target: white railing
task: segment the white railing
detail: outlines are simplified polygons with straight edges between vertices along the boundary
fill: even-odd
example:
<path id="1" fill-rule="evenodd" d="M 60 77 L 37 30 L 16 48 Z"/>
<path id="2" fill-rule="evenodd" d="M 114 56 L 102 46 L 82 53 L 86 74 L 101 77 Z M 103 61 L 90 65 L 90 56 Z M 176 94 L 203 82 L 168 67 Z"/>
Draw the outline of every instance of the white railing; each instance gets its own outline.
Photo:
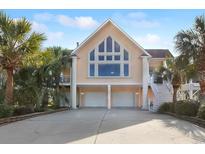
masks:
<path id="1" fill-rule="evenodd" d="M 200 86 L 199 83 L 194 83 L 191 81 L 192 82 L 188 83 L 181 85 L 181 86 L 178 93 L 179 93 L 178 96 L 178 98 L 182 100 L 182 99 L 186 99 L 187 95 L 190 99 L 196 99 L 194 98 L 198 96 L 195 96 L 198 94 L 200 90 Z"/>
<path id="2" fill-rule="evenodd" d="M 168 89 L 171 94 L 173 94 L 173 90 L 172 86 L 171 81 L 164 81 L 164 83 Z"/>
<path id="3" fill-rule="evenodd" d="M 71 76 L 69 75 L 62 75 L 64 76 L 60 76 L 60 80 L 59 83 L 62 84 L 70 84 L 71 80 Z"/>
<path id="4" fill-rule="evenodd" d="M 154 94 L 155 98 L 154 100 L 152 109 L 150 109 L 150 100 L 149 103 L 149 110 L 151 111 L 155 111 L 155 106 L 159 106 L 159 98 L 158 91 L 159 93 L 158 89 L 157 89 L 155 84 L 154 83 L 154 78 L 152 75 L 150 78 L 150 85 Z"/>

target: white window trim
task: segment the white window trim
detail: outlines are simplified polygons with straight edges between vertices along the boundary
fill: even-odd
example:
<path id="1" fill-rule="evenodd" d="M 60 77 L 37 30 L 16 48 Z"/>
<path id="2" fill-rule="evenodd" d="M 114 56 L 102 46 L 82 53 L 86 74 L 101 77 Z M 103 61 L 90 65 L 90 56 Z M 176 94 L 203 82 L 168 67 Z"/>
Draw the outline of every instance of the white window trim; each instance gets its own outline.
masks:
<path id="1" fill-rule="evenodd" d="M 95 47 L 90 50 L 90 52 L 88 52 L 88 67 L 87 65 L 88 71 L 87 70 L 88 76 L 88 78 L 130 78 L 131 76 L 131 67 L 130 65 L 131 55 L 128 49 L 124 47 L 124 46 L 121 42 L 117 41 L 117 39 L 113 36 L 111 35 L 107 35 L 106 37 L 97 43 Z M 120 76 L 98 76 L 98 64 L 120 64 Z M 112 52 L 106 52 L 107 37 L 109 37 L 110 36 L 112 39 Z M 95 69 L 94 76 L 90 76 L 90 64 L 95 64 Z M 124 64 L 128 64 L 129 65 L 128 76 L 124 76 Z M 120 52 L 115 52 L 114 49 L 114 44 L 115 40 L 120 46 Z M 94 49 L 95 51 L 95 59 L 94 61 L 90 61 L 90 54 Z M 99 52 L 99 46 L 104 40 L 104 52 Z M 124 59 L 124 48 L 128 53 L 128 59 L 126 62 Z M 100 61 L 98 55 L 105 56 L 104 61 Z M 114 60 L 114 56 L 115 56 L 118 55 L 120 56 L 120 60 Z M 112 60 L 107 61 L 106 58 L 106 56 L 112 56 Z"/>

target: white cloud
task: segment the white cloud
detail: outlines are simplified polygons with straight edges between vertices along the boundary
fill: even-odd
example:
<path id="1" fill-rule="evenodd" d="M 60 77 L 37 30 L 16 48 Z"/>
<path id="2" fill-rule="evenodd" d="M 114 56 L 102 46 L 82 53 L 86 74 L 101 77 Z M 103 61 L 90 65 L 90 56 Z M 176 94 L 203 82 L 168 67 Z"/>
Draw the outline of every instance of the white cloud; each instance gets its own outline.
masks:
<path id="1" fill-rule="evenodd" d="M 160 43 L 161 41 L 161 40 L 160 36 L 159 36 L 155 34 L 148 34 L 143 37 L 140 37 L 136 38 L 137 42 L 139 42 L 141 44 L 151 44 L 151 45 Z"/>
<path id="2" fill-rule="evenodd" d="M 37 32 L 44 33 L 47 31 L 48 31 L 48 29 L 46 25 L 44 24 L 39 23 L 35 21 L 33 21 L 32 24 L 32 29 Z"/>
<path id="3" fill-rule="evenodd" d="M 58 32 L 58 31 L 56 32 L 50 31 L 46 25 L 35 21 L 32 21 L 32 30 L 36 32 L 43 33 L 44 33 L 47 39 L 44 43 L 44 44 L 49 45 L 56 45 L 60 44 L 60 43 L 63 38 L 64 33 L 62 32 Z"/>
<path id="4" fill-rule="evenodd" d="M 35 14 L 34 16 L 34 20 L 41 21 L 49 21 L 55 16 L 53 14 L 47 13 L 38 13 L 40 14 Z"/>
<path id="5" fill-rule="evenodd" d="M 85 29 L 87 29 L 95 27 L 100 23 L 96 22 L 98 21 L 92 18 L 94 17 L 88 16 L 78 16 L 72 17 L 61 14 L 61 15 L 46 13 L 41 13 L 37 14 L 34 14 L 34 20 L 37 21 L 54 21 L 59 23 L 64 26 L 75 27 Z"/>
<path id="6" fill-rule="evenodd" d="M 57 40 L 63 39 L 62 38 L 64 34 L 63 32 L 47 32 L 47 37 L 48 37 L 50 41 Z"/>
<path id="7" fill-rule="evenodd" d="M 73 20 L 73 19 L 67 16 L 63 15 L 57 15 L 57 20 L 61 25 L 66 26 L 72 26 L 74 21 Z"/>
<path id="8" fill-rule="evenodd" d="M 98 22 L 91 17 L 86 17 L 80 16 L 82 17 L 75 17 L 75 22 L 78 27 L 85 28 L 92 28 L 97 26 L 98 24 Z"/>
<path id="9" fill-rule="evenodd" d="M 57 20 L 61 25 L 66 26 L 76 27 L 85 29 L 88 28 L 92 28 L 97 26 L 98 24 L 98 22 L 91 17 L 87 16 L 83 16 L 71 18 L 71 17 L 63 15 L 57 15 Z"/>
<path id="10" fill-rule="evenodd" d="M 138 37 L 134 37 L 135 40 L 146 49 L 170 49 L 171 52 L 174 53 L 174 42 L 171 42 L 173 41 L 169 38 L 163 38 L 156 34 L 147 34 L 144 36 Z"/>
<path id="11" fill-rule="evenodd" d="M 137 27 L 149 28 L 158 27 L 160 25 L 159 22 L 155 21 L 151 21 L 144 19 L 143 20 L 139 20 L 131 21 L 130 24 Z"/>
<path id="12" fill-rule="evenodd" d="M 148 16 L 144 13 L 142 12 L 131 12 L 130 14 L 129 12 L 127 16 L 131 18 L 140 19 L 142 19 Z"/>
<path id="13" fill-rule="evenodd" d="M 147 14 L 146 14 L 142 12 L 131 12 L 127 14 L 115 13 L 113 16 L 113 18 L 118 20 L 118 21 L 123 23 L 123 24 L 138 28 L 148 28 L 159 27 L 160 25 L 160 23 L 158 21 L 151 19 L 148 18 Z"/>

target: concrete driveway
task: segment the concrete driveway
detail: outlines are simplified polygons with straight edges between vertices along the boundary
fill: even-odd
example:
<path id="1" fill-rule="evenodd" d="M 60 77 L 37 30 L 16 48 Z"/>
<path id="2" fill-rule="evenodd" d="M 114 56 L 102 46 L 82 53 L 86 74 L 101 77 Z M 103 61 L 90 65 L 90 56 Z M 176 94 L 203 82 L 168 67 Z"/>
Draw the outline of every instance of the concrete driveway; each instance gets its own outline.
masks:
<path id="1" fill-rule="evenodd" d="M 176 119 L 170 116 L 151 113 L 146 111 L 137 111 L 134 109 L 113 109 L 109 110 L 103 109 L 93 109 L 85 108 L 80 110 L 62 112 L 38 117 L 14 123 L 0 127 L 0 143 L 205 143 L 205 129 L 185 121 Z"/>

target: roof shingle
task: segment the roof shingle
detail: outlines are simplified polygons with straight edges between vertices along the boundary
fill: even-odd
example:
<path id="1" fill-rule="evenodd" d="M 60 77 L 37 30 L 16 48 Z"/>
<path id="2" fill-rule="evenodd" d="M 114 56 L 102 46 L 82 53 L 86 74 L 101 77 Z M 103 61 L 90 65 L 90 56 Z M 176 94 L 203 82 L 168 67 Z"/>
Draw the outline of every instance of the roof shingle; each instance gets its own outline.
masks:
<path id="1" fill-rule="evenodd" d="M 173 57 L 172 53 L 167 49 L 145 49 L 152 57 L 153 58 L 160 58 Z"/>

